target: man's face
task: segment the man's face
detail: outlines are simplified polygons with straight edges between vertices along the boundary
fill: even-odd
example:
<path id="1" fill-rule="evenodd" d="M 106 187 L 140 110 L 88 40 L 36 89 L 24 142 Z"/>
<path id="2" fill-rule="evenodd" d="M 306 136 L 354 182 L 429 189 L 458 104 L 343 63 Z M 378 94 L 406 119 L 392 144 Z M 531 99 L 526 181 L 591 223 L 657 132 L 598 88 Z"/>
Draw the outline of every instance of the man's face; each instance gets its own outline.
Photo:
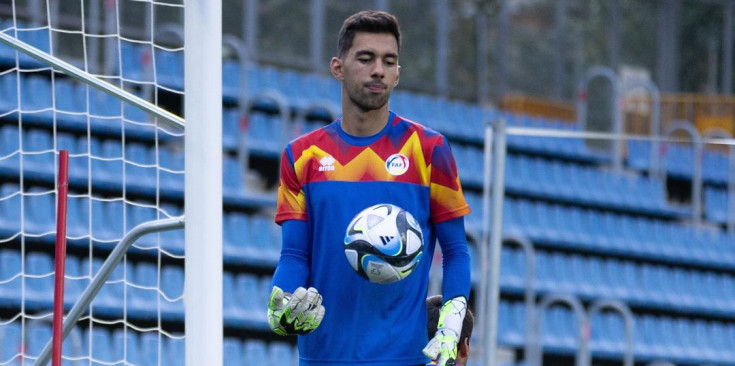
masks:
<path id="1" fill-rule="evenodd" d="M 388 101 L 393 88 L 397 85 L 399 78 L 398 51 L 398 45 L 394 36 L 389 33 L 373 33 L 357 32 L 354 37 L 351 47 L 341 59 L 335 57 L 332 61 L 332 73 L 343 82 L 343 87 L 351 103 L 365 111 L 375 110 L 385 106 Z"/>

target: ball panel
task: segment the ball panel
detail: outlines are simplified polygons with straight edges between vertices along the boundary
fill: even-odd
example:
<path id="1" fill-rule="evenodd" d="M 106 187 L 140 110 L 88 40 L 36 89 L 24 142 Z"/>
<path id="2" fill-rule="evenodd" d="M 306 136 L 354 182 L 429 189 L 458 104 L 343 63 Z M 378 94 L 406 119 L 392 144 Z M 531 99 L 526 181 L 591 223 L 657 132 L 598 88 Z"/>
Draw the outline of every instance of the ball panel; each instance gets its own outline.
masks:
<path id="1" fill-rule="evenodd" d="M 402 277 L 398 273 L 395 268 L 379 258 L 371 255 L 367 255 L 362 258 L 362 263 L 364 271 L 366 274 L 368 279 L 372 282 L 383 284 L 387 284 L 399 281 Z"/>
<path id="2" fill-rule="evenodd" d="M 365 209 L 356 215 L 347 227 L 344 243 L 346 257 L 351 266 L 358 274 L 372 282 L 385 284 L 398 281 L 410 275 L 420 261 L 423 248 L 423 238 L 420 226 L 409 212 L 390 204 L 379 204 Z"/>

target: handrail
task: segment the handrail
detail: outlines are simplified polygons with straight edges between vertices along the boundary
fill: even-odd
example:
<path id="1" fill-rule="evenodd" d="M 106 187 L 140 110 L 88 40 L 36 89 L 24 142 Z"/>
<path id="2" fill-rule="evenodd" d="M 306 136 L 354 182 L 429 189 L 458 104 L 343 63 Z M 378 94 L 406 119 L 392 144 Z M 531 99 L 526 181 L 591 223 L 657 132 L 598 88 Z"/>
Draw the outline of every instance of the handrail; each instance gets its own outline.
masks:
<path id="1" fill-rule="evenodd" d="M 611 309 L 616 311 L 623 317 L 625 325 L 625 342 L 626 344 L 624 356 L 624 366 L 634 366 L 634 324 L 635 320 L 633 314 L 628 306 L 620 300 L 610 299 L 600 299 L 591 304 L 587 311 L 587 319 L 588 323 L 587 327 L 591 329 L 591 321 L 592 317 L 604 309 Z M 585 347 L 587 353 L 584 358 L 587 362 L 586 366 L 591 366 L 591 357 L 589 347 Z M 586 338 L 584 342 L 589 342 Z"/>
<path id="2" fill-rule="evenodd" d="M 651 96 L 653 112 L 651 115 L 651 120 L 650 137 L 659 137 L 661 134 L 661 119 L 660 115 L 661 103 L 661 97 L 659 89 L 654 83 L 649 80 L 639 80 L 628 85 L 625 91 L 626 93 L 636 88 L 643 88 L 647 90 Z M 649 153 L 650 158 L 649 167 L 649 176 L 653 177 L 661 174 L 659 157 L 658 153 L 659 149 L 659 142 L 654 139 L 651 143 L 651 147 Z"/>
<path id="3" fill-rule="evenodd" d="M 701 200 L 702 196 L 702 182 L 703 184 L 702 171 L 703 141 L 698 131 L 691 122 L 683 120 L 677 120 L 668 125 L 665 130 L 663 136 L 668 137 L 679 130 L 689 134 L 693 145 L 693 154 L 694 152 L 692 179 L 691 197 L 692 205 L 692 220 L 695 226 L 701 226 L 702 216 L 701 218 L 702 204 Z M 665 162 L 669 158 L 664 154 Z"/>
<path id="4" fill-rule="evenodd" d="M 614 134 L 623 134 L 622 123 L 622 115 L 620 107 L 620 99 L 621 95 L 618 74 L 612 69 L 605 66 L 593 66 L 587 70 L 582 81 L 578 87 L 578 124 L 583 131 L 587 131 L 587 117 L 588 101 L 587 94 L 589 89 L 588 85 L 592 79 L 599 77 L 606 79 L 610 84 L 612 90 L 611 113 L 611 129 Z M 622 171 L 623 166 L 622 161 L 622 140 L 619 139 L 612 142 L 612 152 L 613 166 L 614 170 L 618 172 Z"/>
<path id="5" fill-rule="evenodd" d="M 521 247 L 525 254 L 526 266 L 524 299 L 526 314 L 526 326 L 524 352 L 527 364 L 532 350 L 532 345 L 530 339 L 530 335 L 533 331 L 534 324 L 533 320 L 535 316 L 535 299 L 536 295 L 535 286 L 536 260 L 535 250 L 532 243 L 525 235 L 519 234 L 511 234 L 503 237 L 503 244 L 515 244 Z"/>
<path id="6" fill-rule="evenodd" d="M 576 313 L 578 320 L 578 348 L 575 361 L 575 366 L 586 366 L 590 362 L 585 358 L 588 354 L 586 337 L 588 320 L 583 304 L 575 295 L 562 293 L 551 293 L 544 296 L 539 303 L 534 322 L 534 331 L 530 336 L 533 340 L 532 354 L 527 358 L 534 361 L 530 365 L 539 366 L 543 366 L 541 327 L 543 316 L 545 309 L 556 303 L 561 303 L 566 304 Z"/>

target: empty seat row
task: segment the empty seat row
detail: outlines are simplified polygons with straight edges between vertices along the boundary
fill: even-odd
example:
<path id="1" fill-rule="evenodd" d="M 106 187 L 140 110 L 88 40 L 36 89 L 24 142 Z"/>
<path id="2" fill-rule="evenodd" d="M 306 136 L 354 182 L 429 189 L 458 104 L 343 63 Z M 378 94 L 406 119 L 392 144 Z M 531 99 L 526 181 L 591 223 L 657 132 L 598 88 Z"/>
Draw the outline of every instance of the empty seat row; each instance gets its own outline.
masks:
<path id="1" fill-rule="evenodd" d="M 0 29 L 6 33 L 12 35 L 17 36 L 19 40 L 31 45 L 45 52 L 50 52 L 50 32 L 49 27 L 44 26 L 38 27 L 33 27 L 22 22 L 14 23 L 11 19 L 4 21 L 0 20 Z M 16 65 L 16 50 L 4 44 L 0 44 L 0 64 L 12 65 Z M 44 64 L 28 55 L 22 53 L 18 53 L 18 63 L 24 67 L 29 68 L 44 67 Z M 12 31 L 12 28 L 15 28 L 15 35 Z"/>
<path id="2" fill-rule="evenodd" d="M 507 141 L 509 148 L 533 154 L 550 155 L 571 160 L 596 163 L 611 161 L 611 152 L 588 147 L 584 139 L 559 136 L 559 137 L 536 136 L 528 134 L 508 134 Z M 508 126 L 548 130 L 553 130 L 557 132 L 581 132 L 579 124 L 507 112 L 499 112 L 494 118 L 503 118 Z"/>
<path id="3" fill-rule="evenodd" d="M 92 302 L 92 308 L 95 313 L 110 316 L 122 316 L 123 312 L 134 318 L 155 319 L 160 315 L 163 320 L 184 320 L 183 298 L 184 272 L 182 266 L 164 265 L 159 269 L 155 263 L 127 261 L 118 265 Z M 26 309 L 44 310 L 51 309 L 53 301 L 55 265 L 51 256 L 44 253 L 32 252 L 22 256 L 18 251 L 0 249 L 0 302 L 19 307 L 23 304 Z M 272 280 L 271 276 L 260 276 L 250 273 L 239 273 L 225 272 L 223 276 L 223 297 L 224 322 L 229 326 L 268 330 L 265 315 Z M 80 259 L 74 256 L 67 256 L 65 264 L 65 304 L 68 309 L 75 304 L 103 264 L 103 259 L 95 258 L 90 262 L 88 257 Z"/>
<path id="4" fill-rule="evenodd" d="M 735 195 L 731 197 L 727 190 L 711 187 L 704 187 L 704 212 L 706 217 L 711 221 L 719 223 L 724 223 L 735 220 L 735 208 L 731 208 L 731 201 L 735 203 Z"/>
<path id="5" fill-rule="evenodd" d="M 582 298 L 618 298 L 630 304 L 676 311 L 681 310 L 706 314 L 717 314 L 735 318 L 735 276 L 726 273 L 676 267 L 613 258 L 591 257 L 554 252 L 537 251 L 535 266 L 535 290 L 542 292 L 558 292 L 573 293 Z M 526 259 L 521 251 L 505 247 L 501 255 L 501 286 L 508 291 L 521 292 L 525 289 L 526 269 Z"/>
<path id="6" fill-rule="evenodd" d="M 702 264 L 716 268 L 731 268 L 735 261 L 735 249 L 731 244 L 735 242 L 735 238 L 721 230 L 705 228 L 698 229 L 684 224 L 662 220 L 560 205 L 522 199 L 505 198 L 504 202 L 503 215 L 503 231 L 507 234 L 521 233 L 534 242 L 560 247 L 591 250 L 607 255 L 614 254 L 649 259 L 669 261 L 673 263 Z M 476 231 L 481 227 L 481 197 L 474 194 L 466 194 L 469 204 L 475 210 L 467 219 L 469 229 Z"/>
<path id="7" fill-rule="evenodd" d="M 184 179 L 184 151 L 174 148 L 150 146 L 137 142 L 130 142 L 123 145 L 117 140 L 77 137 L 68 134 L 58 133 L 55 144 L 51 134 L 45 130 L 33 129 L 24 131 L 21 142 L 17 127 L 7 125 L 0 127 L 0 174 L 16 177 L 20 176 L 21 162 L 24 175 L 51 181 L 53 177 L 53 171 L 48 169 L 55 164 L 57 149 L 68 149 L 70 153 L 69 177 L 71 184 L 86 185 L 91 178 L 92 186 L 114 191 L 121 191 L 124 183 L 126 191 L 146 195 L 151 195 L 157 192 L 165 197 L 179 198 L 183 195 Z M 245 190 L 243 172 L 235 157 L 223 156 L 223 180 L 225 197 L 235 200 L 261 194 L 256 192 L 249 193 Z M 22 141 L 23 152 L 19 154 L 19 147 Z"/>
<path id="8" fill-rule="evenodd" d="M 132 263 L 128 261 L 117 266 L 93 301 L 92 308 L 95 313 L 111 316 L 121 316 L 123 311 L 137 318 L 154 318 L 160 313 L 163 319 L 183 320 L 183 293 L 184 277 L 182 267 L 164 265 L 159 272 L 155 264 L 146 262 Z M 19 307 L 23 304 L 26 309 L 45 310 L 52 308 L 54 292 L 54 280 L 55 266 L 52 257 L 44 253 L 31 252 L 22 257 L 20 252 L 12 250 L 0 250 L 0 301 Z M 96 257 L 91 263 L 88 258 L 79 259 L 73 256 L 67 256 L 65 266 L 65 304 L 68 310 L 75 304 L 92 279 L 102 266 L 103 260 Z M 25 263 L 24 272 L 21 263 Z"/>
<path id="9" fill-rule="evenodd" d="M 534 157 L 512 154 L 508 154 L 505 166 L 505 175 L 506 191 L 521 194 L 531 195 L 553 200 L 564 200 L 584 204 L 647 212 L 654 214 L 669 215 L 683 215 L 685 211 L 670 206 L 666 201 L 666 195 L 663 182 L 652 178 L 644 178 L 637 175 L 626 175 L 600 169 L 592 166 Z M 479 148 L 454 145 L 453 149 L 457 162 L 459 173 L 463 183 L 481 186 L 483 179 L 483 151 Z"/>
<path id="10" fill-rule="evenodd" d="M 157 331 L 138 332 L 131 328 L 119 328 L 111 329 L 98 326 L 86 329 L 74 328 L 63 344 L 62 365 L 69 366 L 92 364 L 120 364 L 124 361 L 126 365 L 136 366 L 159 365 L 184 366 L 185 340 L 181 334 L 168 335 Z M 295 347 L 285 342 L 267 342 L 253 339 L 241 340 L 236 338 L 226 337 L 223 346 L 224 366 L 242 366 L 262 364 L 289 366 L 297 366 L 297 351 Z M 51 336 L 50 324 L 27 322 L 23 328 L 18 320 L 5 324 L 0 319 L 0 336 L 3 346 L 0 350 L 0 364 L 11 366 L 20 366 L 24 358 L 37 357 Z"/>
<path id="11" fill-rule="evenodd" d="M 684 145 L 678 144 L 661 144 L 658 150 L 659 167 L 673 176 L 685 178 L 691 178 L 693 175 L 694 163 L 694 150 L 691 144 Z M 729 161 L 730 155 L 726 152 L 709 149 L 704 149 L 701 163 L 702 167 L 702 173 L 705 180 L 717 183 L 724 183 L 728 182 L 730 175 Z M 627 141 L 628 151 L 627 162 L 629 166 L 639 170 L 648 170 L 651 165 L 651 143 L 646 141 Z"/>
<path id="12" fill-rule="evenodd" d="M 89 246 L 89 238 L 98 246 L 110 249 L 127 233 L 141 223 L 153 220 L 179 216 L 184 214 L 178 206 L 167 204 L 157 208 L 150 204 L 127 202 L 120 199 L 106 199 L 90 198 L 86 196 L 72 195 L 68 198 L 67 215 L 67 237 L 72 245 Z M 18 186 L 13 184 L 0 185 L 0 239 L 8 239 L 21 233 L 27 236 L 42 237 L 51 244 L 55 230 L 56 195 L 51 191 L 43 190 L 20 193 Z M 226 262 L 243 262 L 273 265 L 278 259 L 280 248 L 280 230 L 273 222 L 271 217 L 233 212 L 227 212 L 223 219 L 223 238 L 224 254 Z M 147 251 L 161 249 L 173 255 L 182 255 L 184 248 L 183 230 L 175 230 L 154 234 L 145 235 L 135 242 L 133 249 Z"/>
<path id="13" fill-rule="evenodd" d="M 653 315 L 635 315 L 633 339 L 635 360 L 665 359 L 690 364 L 713 362 L 729 364 L 735 358 L 735 323 Z M 578 346 L 577 318 L 567 307 L 553 306 L 542 313 L 541 336 L 544 352 L 575 354 Z M 614 357 L 619 360 L 625 350 L 625 328 L 623 320 L 617 313 L 602 312 L 591 318 L 589 331 L 590 337 L 589 344 L 593 357 Z M 498 339 L 500 344 L 517 347 L 522 346 L 526 339 L 526 313 L 524 305 L 520 303 L 501 301 L 499 309 Z"/>
<path id="14" fill-rule="evenodd" d="M 148 139 L 152 139 L 158 134 L 159 138 L 165 138 L 168 133 L 166 129 L 156 129 L 151 119 L 143 110 L 92 87 L 67 79 L 59 77 L 52 79 L 44 75 L 32 74 L 18 78 L 17 73 L 7 73 L 0 76 L 0 91 L 4 97 L 0 102 L 0 114 L 8 118 L 8 113 L 21 114 L 24 122 L 39 126 L 49 127 L 56 126 L 67 130 L 84 131 L 90 129 L 96 133 L 120 135 L 124 132 L 128 136 Z"/>

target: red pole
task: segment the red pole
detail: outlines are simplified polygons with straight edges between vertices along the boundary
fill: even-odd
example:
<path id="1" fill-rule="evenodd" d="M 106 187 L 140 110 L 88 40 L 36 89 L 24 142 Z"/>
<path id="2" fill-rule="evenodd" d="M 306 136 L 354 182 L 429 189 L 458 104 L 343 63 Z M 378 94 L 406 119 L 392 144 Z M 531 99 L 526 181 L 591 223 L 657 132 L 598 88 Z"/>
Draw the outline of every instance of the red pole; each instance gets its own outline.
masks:
<path id="1" fill-rule="evenodd" d="M 57 223 L 55 255 L 55 275 L 54 298 L 52 345 L 52 366 L 61 366 L 62 344 L 62 332 L 64 308 L 64 282 L 65 266 L 66 244 L 67 202 L 68 190 L 68 163 L 69 153 L 66 149 L 59 151 L 59 163 L 57 203 Z"/>

